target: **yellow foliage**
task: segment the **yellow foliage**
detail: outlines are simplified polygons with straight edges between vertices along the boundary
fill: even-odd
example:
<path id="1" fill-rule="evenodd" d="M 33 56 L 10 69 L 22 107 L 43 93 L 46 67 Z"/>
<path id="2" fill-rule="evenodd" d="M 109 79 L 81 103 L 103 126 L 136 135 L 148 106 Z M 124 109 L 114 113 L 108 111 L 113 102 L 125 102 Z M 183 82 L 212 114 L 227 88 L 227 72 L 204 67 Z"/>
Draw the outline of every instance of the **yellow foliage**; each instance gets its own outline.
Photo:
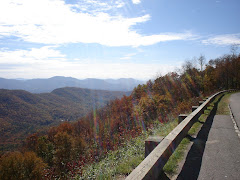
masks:
<path id="1" fill-rule="evenodd" d="M 19 152 L 13 152 L 5 154 L 1 159 L 0 162 L 0 179 L 3 180 L 19 180 L 34 179 L 38 180 L 43 179 L 44 173 L 44 171 L 47 165 L 43 162 L 41 158 L 37 157 L 35 153 L 33 152 L 26 152 L 23 154 Z"/>

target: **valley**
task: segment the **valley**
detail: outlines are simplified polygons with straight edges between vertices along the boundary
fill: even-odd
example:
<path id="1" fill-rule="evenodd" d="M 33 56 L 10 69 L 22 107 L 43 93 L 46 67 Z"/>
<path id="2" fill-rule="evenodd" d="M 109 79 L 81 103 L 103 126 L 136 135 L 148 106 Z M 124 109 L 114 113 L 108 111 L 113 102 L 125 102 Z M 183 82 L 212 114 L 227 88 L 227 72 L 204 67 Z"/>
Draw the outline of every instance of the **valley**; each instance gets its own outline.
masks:
<path id="1" fill-rule="evenodd" d="M 27 137 L 30 134 L 40 131 L 44 132 L 48 128 L 59 124 L 66 121 L 74 121 L 84 116 L 92 110 L 97 108 L 101 108 L 112 100 L 120 98 L 124 95 L 130 95 L 130 92 L 111 91 L 101 90 L 94 90 L 70 87 L 54 89 L 51 93 L 45 93 L 35 94 L 22 90 L 12 90 L 0 89 L 0 122 L 1 126 L 0 131 L 0 144 L 1 150 L 13 149 L 19 145 L 23 139 Z"/>

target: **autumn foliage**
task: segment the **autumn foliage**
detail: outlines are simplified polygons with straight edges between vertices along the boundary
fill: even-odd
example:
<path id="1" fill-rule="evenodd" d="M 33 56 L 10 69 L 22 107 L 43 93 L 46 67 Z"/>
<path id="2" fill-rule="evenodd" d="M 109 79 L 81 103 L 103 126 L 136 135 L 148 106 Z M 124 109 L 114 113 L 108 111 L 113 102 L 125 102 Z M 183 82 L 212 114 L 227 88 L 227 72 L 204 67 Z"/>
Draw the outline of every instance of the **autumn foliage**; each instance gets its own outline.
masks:
<path id="1" fill-rule="evenodd" d="M 98 109 L 93 108 L 91 113 L 73 123 L 64 123 L 56 127 L 52 127 L 44 136 L 36 134 L 30 136 L 25 140 L 23 151 L 30 151 L 36 160 L 31 162 L 36 165 L 37 171 L 45 167 L 45 163 L 48 165 L 48 169 L 44 171 L 44 176 L 50 178 L 56 177 L 67 178 L 73 177 L 77 174 L 81 174 L 82 167 L 87 163 L 98 161 L 106 155 L 108 151 L 115 150 L 127 140 L 136 136 L 153 126 L 154 121 L 158 120 L 163 123 L 169 121 L 169 114 L 176 115 L 189 110 L 191 106 L 197 103 L 197 101 L 207 95 L 223 89 L 240 89 L 240 56 L 231 55 L 227 55 L 214 60 L 210 60 L 204 69 L 198 68 L 188 61 L 183 67 L 182 72 L 173 72 L 149 81 L 145 84 L 139 85 L 135 88 L 130 96 L 125 96 L 120 99 L 116 99 L 109 102 L 105 107 Z M 12 163 L 15 164 L 14 168 L 18 168 L 18 161 L 22 162 L 25 156 L 30 155 L 25 153 L 24 155 L 20 154 L 15 154 L 16 158 L 5 154 L 1 159 L 1 169 L 8 166 L 6 158 L 11 159 Z M 36 174 L 37 177 L 43 174 Z M 36 163 L 41 161 L 45 162 L 43 163 Z M 33 168 L 32 172 L 36 172 Z"/>
<path id="2" fill-rule="evenodd" d="M 8 153 L 3 156 L 0 161 L 0 179 L 3 180 L 17 180 L 34 179 L 38 180 L 43 179 L 45 173 L 45 169 L 47 166 L 42 160 L 41 158 L 36 156 L 37 155 L 33 152 L 27 152 L 23 153 L 17 152 L 11 152 L 13 153 Z"/>

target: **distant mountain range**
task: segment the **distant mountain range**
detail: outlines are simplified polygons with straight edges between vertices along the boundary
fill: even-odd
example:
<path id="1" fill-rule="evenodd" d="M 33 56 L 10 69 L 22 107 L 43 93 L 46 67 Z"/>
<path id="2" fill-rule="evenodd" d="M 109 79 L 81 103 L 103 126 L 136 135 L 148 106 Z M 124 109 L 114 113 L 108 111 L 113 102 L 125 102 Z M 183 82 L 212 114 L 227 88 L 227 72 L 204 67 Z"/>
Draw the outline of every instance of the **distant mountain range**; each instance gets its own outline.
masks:
<path id="1" fill-rule="evenodd" d="M 16 79 L 8 79 L 0 78 L 0 89 L 4 89 L 15 90 L 17 89 L 21 90 L 25 90 L 34 93 L 47 93 L 53 91 L 54 89 L 66 87 L 75 87 L 91 89 L 99 90 L 120 91 L 132 91 L 138 84 L 142 84 L 145 82 L 130 78 L 123 78 L 115 80 L 116 79 L 96 79 L 90 78 L 82 80 L 70 77 L 69 77 L 56 76 L 48 79 L 32 79 L 28 80 Z"/>
<path id="2" fill-rule="evenodd" d="M 56 89 L 50 93 L 33 94 L 23 90 L 12 90 L 0 89 L 0 151 L 4 149 L 10 149 L 20 144 L 19 143 L 27 136 L 39 130 L 42 130 L 50 126 L 56 125 L 64 121 L 74 121 L 90 112 L 92 110 L 104 106 L 111 100 L 122 97 L 124 95 L 130 95 L 130 92 L 109 91 L 103 90 L 94 90 L 78 88 L 71 88 L 68 87 Z M 45 85 L 44 80 L 36 81 L 29 81 L 33 83 L 36 82 L 38 88 L 41 81 L 43 85 Z M 56 81 L 49 80 L 48 82 L 57 82 L 56 79 L 62 79 L 60 78 L 52 78 Z M 62 83 L 63 86 L 67 84 Z M 51 86 L 53 89 L 54 85 Z"/>

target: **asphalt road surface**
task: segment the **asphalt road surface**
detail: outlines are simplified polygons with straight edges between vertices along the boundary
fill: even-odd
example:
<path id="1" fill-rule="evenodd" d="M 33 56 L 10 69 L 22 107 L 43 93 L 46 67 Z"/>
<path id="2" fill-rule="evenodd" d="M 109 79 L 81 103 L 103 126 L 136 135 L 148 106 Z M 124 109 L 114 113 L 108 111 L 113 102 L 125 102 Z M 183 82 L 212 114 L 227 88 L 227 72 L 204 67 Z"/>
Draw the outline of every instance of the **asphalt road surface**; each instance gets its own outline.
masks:
<path id="1" fill-rule="evenodd" d="M 227 179 L 232 180 L 240 180 L 240 139 L 235 131 L 233 123 L 229 115 L 216 115 L 216 107 L 215 107 L 206 121 L 195 139 L 193 140 L 193 144 L 187 156 L 186 160 L 182 169 L 177 179 L 182 180 L 182 179 L 191 180 L 208 180 L 212 179 L 217 180 L 223 180 Z M 230 99 L 231 101 L 231 107 L 236 114 L 234 114 L 235 118 L 239 120 L 240 93 L 232 95 Z"/>
<path id="2" fill-rule="evenodd" d="M 239 129 L 240 127 L 240 93 L 234 93 L 236 94 L 232 94 L 230 98 L 230 106 L 232 110 L 232 112 L 234 116 L 234 118 L 238 126 Z"/>

